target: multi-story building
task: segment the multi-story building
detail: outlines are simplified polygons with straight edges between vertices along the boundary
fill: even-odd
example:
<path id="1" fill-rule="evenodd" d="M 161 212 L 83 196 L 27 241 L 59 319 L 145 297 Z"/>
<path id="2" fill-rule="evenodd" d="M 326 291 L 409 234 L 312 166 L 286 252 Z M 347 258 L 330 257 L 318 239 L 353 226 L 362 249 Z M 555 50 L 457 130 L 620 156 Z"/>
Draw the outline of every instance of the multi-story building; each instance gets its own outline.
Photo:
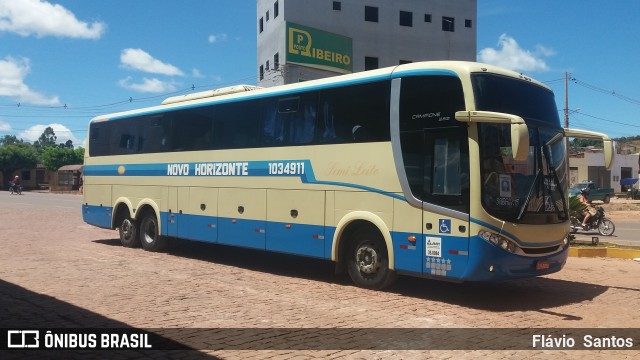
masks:
<path id="1" fill-rule="evenodd" d="M 339 1 L 317 0 L 257 0 L 258 85 L 263 86 L 272 86 L 385 67 L 411 62 L 431 60 L 459 60 L 476 61 L 477 0 L 347 0 Z"/>

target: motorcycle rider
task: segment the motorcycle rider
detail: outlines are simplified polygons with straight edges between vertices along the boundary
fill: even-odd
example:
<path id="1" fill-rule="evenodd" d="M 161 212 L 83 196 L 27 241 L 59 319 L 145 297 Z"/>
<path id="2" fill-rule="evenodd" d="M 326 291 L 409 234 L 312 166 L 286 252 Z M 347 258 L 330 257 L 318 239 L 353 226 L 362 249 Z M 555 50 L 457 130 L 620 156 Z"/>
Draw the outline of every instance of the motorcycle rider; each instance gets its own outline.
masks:
<path id="1" fill-rule="evenodd" d="M 17 174 L 9 184 L 10 186 L 10 190 L 17 193 L 19 188 L 21 184 L 21 180 L 19 176 Z"/>
<path id="2" fill-rule="evenodd" d="M 583 229 L 587 229 L 587 224 L 589 219 L 592 216 L 596 215 L 597 211 L 596 211 L 595 207 L 592 206 L 588 199 L 589 189 L 585 188 L 580 191 L 580 193 L 578 197 L 581 202 L 586 206 L 585 210 L 583 213 L 584 217 L 581 225 Z"/>

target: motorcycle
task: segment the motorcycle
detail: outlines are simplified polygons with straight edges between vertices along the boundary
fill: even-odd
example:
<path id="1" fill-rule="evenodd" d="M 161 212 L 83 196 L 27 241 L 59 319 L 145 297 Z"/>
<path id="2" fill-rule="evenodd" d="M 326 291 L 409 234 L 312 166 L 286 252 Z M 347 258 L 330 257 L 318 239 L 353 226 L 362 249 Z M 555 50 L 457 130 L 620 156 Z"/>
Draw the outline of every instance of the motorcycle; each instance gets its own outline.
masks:
<path id="1" fill-rule="evenodd" d="M 10 183 L 9 190 L 11 195 L 15 194 L 20 195 L 22 194 L 22 187 L 21 185 L 17 185 L 13 183 Z"/>
<path id="2" fill-rule="evenodd" d="M 605 211 L 601 206 L 596 206 L 596 214 L 590 217 L 586 224 L 586 227 L 581 226 L 583 215 L 580 215 L 580 217 L 571 217 L 570 233 L 575 233 L 580 230 L 586 231 L 593 230 L 597 229 L 601 236 L 612 236 L 615 230 L 615 225 L 610 219 L 606 218 Z"/>

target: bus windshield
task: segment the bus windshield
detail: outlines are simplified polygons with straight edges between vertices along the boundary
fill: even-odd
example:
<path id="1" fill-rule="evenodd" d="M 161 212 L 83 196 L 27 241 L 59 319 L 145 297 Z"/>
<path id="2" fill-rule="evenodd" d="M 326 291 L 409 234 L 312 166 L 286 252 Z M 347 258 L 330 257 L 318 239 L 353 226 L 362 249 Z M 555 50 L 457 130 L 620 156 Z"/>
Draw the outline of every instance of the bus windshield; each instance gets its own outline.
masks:
<path id="1" fill-rule="evenodd" d="M 566 147 L 553 94 L 550 90 L 529 82 L 505 77 L 493 74 L 473 74 L 472 79 L 476 101 L 476 109 L 480 111 L 490 111 L 513 114 L 522 117 L 528 125 L 530 146 L 528 159 L 521 161 L 514 160 L 511 151 L 510 129 L 508 125 L 483 123 L 479 125 L 480 162 L 482 185 L 482 206 L 492 215 L 505 221 L 532 224 L 560 223 L 567 220 L 567 207 L 565 195 L 566 183 Z"/>

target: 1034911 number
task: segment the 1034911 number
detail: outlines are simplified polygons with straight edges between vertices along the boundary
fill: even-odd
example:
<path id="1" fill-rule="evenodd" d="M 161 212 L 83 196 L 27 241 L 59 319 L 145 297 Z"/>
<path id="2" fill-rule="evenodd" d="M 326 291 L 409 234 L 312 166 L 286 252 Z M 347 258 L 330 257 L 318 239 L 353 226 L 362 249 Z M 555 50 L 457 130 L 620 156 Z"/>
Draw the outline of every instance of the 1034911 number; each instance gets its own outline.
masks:
<path id="1" fill-rule="evenodd" d="M 268 164 L 269 170 L 269 175 L 301 175 L 305 174 L 305 162 L 274 162 Z"/>

